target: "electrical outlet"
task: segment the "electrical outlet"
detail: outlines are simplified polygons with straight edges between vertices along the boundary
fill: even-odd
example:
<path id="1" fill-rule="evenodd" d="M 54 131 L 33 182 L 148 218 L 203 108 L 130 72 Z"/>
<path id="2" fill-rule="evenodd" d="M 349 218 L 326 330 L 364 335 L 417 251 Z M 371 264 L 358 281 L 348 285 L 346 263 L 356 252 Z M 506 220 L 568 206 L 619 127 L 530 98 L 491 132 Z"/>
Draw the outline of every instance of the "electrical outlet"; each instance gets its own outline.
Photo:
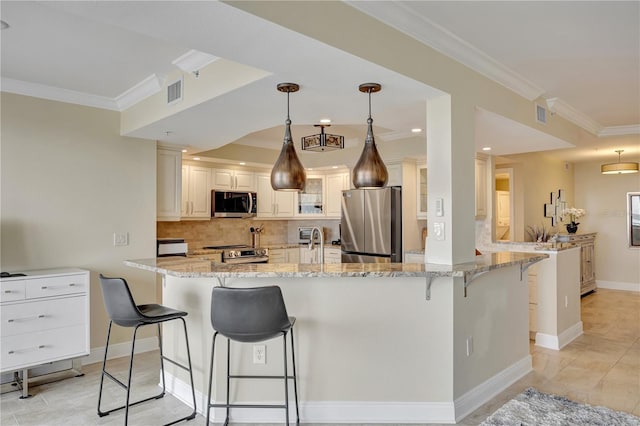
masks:
<path id="1" fill-rule="evenodd" d="M 253 363 L 256 364 L 266 364 L 266 346 L 264 345 L 253 345 Z"/>
<path id="2" fill-rule="evenodd" d="M 117 232 L 113 234 L 113 245 L 116 246 L 125 246 L 129 244 L 129 237 L 128 232 Z"/>
<path id="3" fill-rule="evenodd" d="M 470 357 L 473 352 L 473 337 L 471 336 L 466 339 L 466 355 Z"/>

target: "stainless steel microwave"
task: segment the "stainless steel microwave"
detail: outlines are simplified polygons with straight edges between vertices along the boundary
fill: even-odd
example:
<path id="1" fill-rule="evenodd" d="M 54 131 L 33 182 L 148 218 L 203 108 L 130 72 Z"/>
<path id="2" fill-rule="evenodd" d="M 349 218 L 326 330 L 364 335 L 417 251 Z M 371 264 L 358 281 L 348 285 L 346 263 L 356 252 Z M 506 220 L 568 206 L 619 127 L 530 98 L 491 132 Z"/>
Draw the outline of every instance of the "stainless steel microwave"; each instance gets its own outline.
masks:
<path id="1" fill-rule="evenodd" d="M 300 244 L 308 244 L 311 240 L 311 234 L 313 230 L 313 227 L 298 227 L 298 239 Z M 320 243 L 320 238 L 318 234 L 314 234 L 314 243 Z M 320 227 L 322 233 L 324 238 L 324 228 Z"/>
<path id="2" fill-rule="evenodd" d="M 212 205 L 211 212 L 212 217 L 239 218 L 243 218 L 255 216 L 257 211 L 257 194 L 253 192 L 221 191 L 213 190 L 211 198 Z"/>

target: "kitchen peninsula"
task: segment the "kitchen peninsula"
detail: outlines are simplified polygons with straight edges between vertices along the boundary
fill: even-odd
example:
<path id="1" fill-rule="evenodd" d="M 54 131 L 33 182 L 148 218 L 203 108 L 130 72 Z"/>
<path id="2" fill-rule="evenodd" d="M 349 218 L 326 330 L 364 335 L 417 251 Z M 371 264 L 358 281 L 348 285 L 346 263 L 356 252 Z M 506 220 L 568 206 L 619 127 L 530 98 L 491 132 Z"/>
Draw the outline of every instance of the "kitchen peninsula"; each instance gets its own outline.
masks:
<path id="1" fill-rule="evenodd" d="M 214 285 L 241 287 L 276 285 L 281 286 L 289 314 L 297 317 L 295 332 L 301 418 L 305 422 L 341 422 L 454 423 L 531 370 L 531 357 L 529 353 L 527 266 L 547 258 L 548 254 L 500 252 L 477 256 L 474 262 L 451 266 L 430 264 L 221 264 L 205 259 L 175 257 L 125 261 L 126 265 L 163 275 L 163 304 L 189 312 L 187 317 L 199 412 L 206 398 L 212 330 L 210 323 L 210 293 Z M 278 374 L 282 371 L 281 340 L 267 341 L 266 364 L 253 364 L 251 345 L 233 345 L 231 370 L 247 374 Z M 282 384 L 260 382 L 236 387 L 231 397 L 237 401 L 268 403 L 282 399 Z M 280 422 L 282 413 L 277 410 L 232 410 L 232 422 Z M 164 337 L 164 351 L 180 360 L 181 335 L 167 324 Z M 168 390 L 179 398 L 188 394 L 182 372 L 169 368 Z M 217 345 L 215 376 L 224 375 L 224 345 Z M 225 398 L 223 380 L 214 384 L 213 399 Z M 216 421 L 224 414 L 215 411 Z"/>

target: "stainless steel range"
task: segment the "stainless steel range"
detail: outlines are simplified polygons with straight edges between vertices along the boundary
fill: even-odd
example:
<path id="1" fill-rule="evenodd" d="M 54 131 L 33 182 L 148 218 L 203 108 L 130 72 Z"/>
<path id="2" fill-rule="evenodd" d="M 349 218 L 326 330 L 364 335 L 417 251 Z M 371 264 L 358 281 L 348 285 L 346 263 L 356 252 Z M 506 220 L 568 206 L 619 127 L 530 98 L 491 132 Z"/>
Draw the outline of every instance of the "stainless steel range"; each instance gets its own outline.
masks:
<path id="1" fill-rule="evenodd" d="M 222 246 L 213 246 L 203 247 L 206 249 L 216 249 L 223 250 L 222 257 L 223 263 L 237 264 L 248 263 L 268 263 L 268 249 L 264 248 L 256 248 L 246 245 L 224 245 Z"/>

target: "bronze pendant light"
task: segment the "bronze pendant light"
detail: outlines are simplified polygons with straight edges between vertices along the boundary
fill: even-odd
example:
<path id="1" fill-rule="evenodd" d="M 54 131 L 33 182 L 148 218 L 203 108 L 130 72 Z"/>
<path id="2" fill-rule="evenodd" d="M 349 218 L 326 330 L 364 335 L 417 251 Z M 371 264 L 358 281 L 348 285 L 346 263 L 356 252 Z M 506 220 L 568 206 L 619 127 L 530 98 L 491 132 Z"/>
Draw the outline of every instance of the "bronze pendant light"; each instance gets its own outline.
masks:
<path id="1" fill-rule="evenodd" d="M 272 170 L 270 179 L 272 188 L 278 191 L 300 191 L 305 187 L 306 175 L 304 169 L 296 153 L 293 142 L 290 129 L 291 121 L 289 115 L 289 93 L 296 92 L 299 90 L 299 85 L 294 83 L 281 83 L 276 86 L 278 91 L 287 93 L 287 117 L 285 123 L 285 131 L 282 149 L 276 161 Z"/>
<path id="2" fill-rule="evenodd" d="M 371 188 L 384 187 L 388 179 L 388 172 L 386 167 L 380 156 L 376 147 L 372 127 L 373 121 L 371 117 L 371 93 L 379 92 L 381 89 L 381 85 L 377 83 L 364 83 L 359 86 L 359 90 L 369 94 L 369 115 L 367 120 L 368 126 L 363 150 L 360 157 L 353 170 L 353 176 L 352 181 L 355 188 Z"/>

